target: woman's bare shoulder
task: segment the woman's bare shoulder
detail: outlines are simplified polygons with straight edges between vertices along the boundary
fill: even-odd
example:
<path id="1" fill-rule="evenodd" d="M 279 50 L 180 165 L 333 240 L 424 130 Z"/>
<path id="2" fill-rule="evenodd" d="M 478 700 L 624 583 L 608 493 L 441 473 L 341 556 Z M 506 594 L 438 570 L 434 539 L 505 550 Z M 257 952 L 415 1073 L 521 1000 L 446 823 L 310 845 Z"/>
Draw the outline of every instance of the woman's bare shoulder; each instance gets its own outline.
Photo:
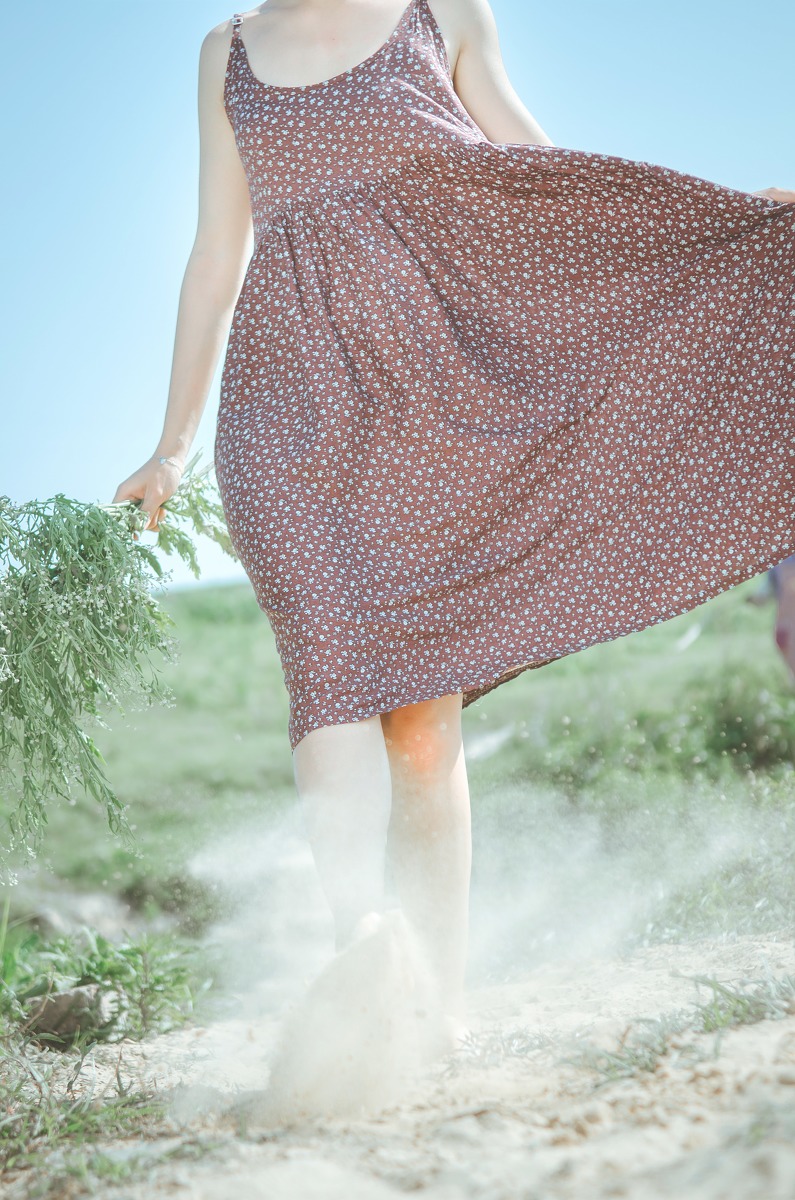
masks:
<path id="1" fill-rule="evenodd" d="M 453 67 L 459 51 L 466 44 L 478 43 L 485 33 L 487 37 L 493 34 L 495 22 L 489 0 L 429 0 L 429 5 L 448 46 L 454 50 L 450 56 Z"/>
<path id="2" fill-rule="evenodd" d="M 230 13 L 228 17 L 211 28 L 206 34 L 202 42 L 202 53 L 206 49 L 211 53 L 215 50 L 225 47 L 228 51 L 233 31 L 233 14 Z"/>
<path id="3" fill-rule="evenodd" d="M 489 0 L 429 0 L 434 15 L 447 24 L 451 31 L 460 32 L 467 30 L 472 31 L 489 24 L 495 20 Z"/>
<path id="4" fill-rule="evenodd" d="M 214 91 L 218 81 L 224 78 L 228 61 L 233 31 L 233 12 L 228 17 L 211 28 L 205 35 L 201 43 L 199 64 L 200 78 L 207 81 L 207 86 Z"/>

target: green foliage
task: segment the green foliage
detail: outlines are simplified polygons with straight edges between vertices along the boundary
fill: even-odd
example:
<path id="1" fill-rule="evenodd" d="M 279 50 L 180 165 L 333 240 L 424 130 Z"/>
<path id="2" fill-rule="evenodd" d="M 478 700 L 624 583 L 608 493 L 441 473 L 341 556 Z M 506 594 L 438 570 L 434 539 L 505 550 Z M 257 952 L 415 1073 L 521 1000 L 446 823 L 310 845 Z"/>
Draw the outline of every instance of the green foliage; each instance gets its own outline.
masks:
<path id="1" fill-rule="evenodd" d="M 735 828 L 734 847 L 726 862 L 709 863 L 709 846 L 696 832 L 689 848 L 683 848 L 683 855 L 689 852 L 691 864 L 702 862 L 703 868 L 681 886 L 661 888 L 660 901 L 637 939 L 650 942 L 671 941 L 722 934 L 757 934 L 790 926 L 795 918 L 795 857 L 792 853 L 792 840 L 795 836 L 795 814 L 790 785 L 785 781 L 773 791 L 773 802 L 765 803 L 752 791 L 744 804 L 735 797 L 725 797 L 723 811 L 712 809 L 714 829 L 719 837 Z M 673 836 L 661 821 L 660 839 Z"/>
<path id="2" fill-rule="evenodd" d="M 72 1089 L 82 1066 L 82 1056 L 75 1057 L 74 1070 L 65 1076 L 58 1061 L 31 1045 L 5 1033 L 0 1035 L 0 1166 L 5 1171 L 35 1166 L 42 1156 L 62 1147 L 78 1147 L 102 1138 L 113 1139 L 139 1134 L 165 1118 L 166 1104 L 149 1093 L 120 1090 L 116 1096 L 78 1095 Z M 50 1191 L 38 1191 L 36 1195 L 49 1195 Z M 38 1186 L 46 1188 L 44 1177 Z"/>
<path id="3" fill-rule="evenodd" d="M 765 1020 L 783 1019 L 795 1013 L 795 977 L 789 976 L 753 981 L 733 988 L 713 978 L 702 976 L 689 976 L 698 986 L 708 988 L 712 994 L 708 1003 L 697 1005 L 694 1020 L 694 1027 L 701 1032 L 713 1032 L 739 1025 L 753 1024 Z"/>
<path id="4" fill-rule="evenodd" d="M 719 597 L 697 613 L 590 650 L 519 677 L 464 713 L 466 737 L 512 729 L 497 751 L 470 757 L 478 880 L 493 894 L 510 897 L 507 932 L 488 926 L 495 979 L 568 951 L 580 929 L 589 952 L 604 920 L 610 946 L 785 930 L 795 921 L 795 804 L 789 715 L 795 696 L 772 640 L 772 612 L 745 605 L 737 592 Z M 48 855 L 52 868 L 76 887 L 115 893 L 149 916 L 166 909 L 205 926 L 223 902 L 223 887 L 191 880 L 191 855 L 237 829 L 259 828 L 295 799 L 292 766 L 286 738 L 287 705 L 274 641 L 246 583 L 175 591 L 162 601 L 180 636 L 180 668 L 167 670 L 177 702 L 166 718 L 152 706 L 136 714 L 135 726 L 119 724 L 102 740 L 110 775 L 135 812 L 138 860 L 111 838 L 97 838 L 94 804 L 80 797 L 75 808 L 52 811 Z M 79 1156 L 81 1142 L 157 1129 L 145 1097 L 121 1096 L 87 1105 L 47 1075 L 53 1063 L 77 1067 L 78 1049 L 42 1052 L 27 1038 L 8 998 L 8 1035 L 0 1035 L 0 1148 L 10 1136 L 2 1114 L 35 1137 L 19 1134 L 15 1154 L 39 1153 L 51 1143 Z M 704 1005 L 654 1021 L 636 1022 L 616 1046 L 591 1048 L 582 1058 L 602 1080 L 644 1074 L 660 1062 L 689 1066 L 708 1056 L 726 1025 L 784 1011 L 794 984 L 782 980 L 758 1003 L 755 984 L 731 986 L 742 997 L 701 995 Z M 482 1033 L 467 1044 L 468 1062 L 488 1068 L 510 1058 L 549 1057 L 558 1049 L 534 1028 Z M 60 1167 L 42 1158 L 36 1181 L 57 1179 Z M 27 959 L 40 941 L 19 950 L 19 926 L 7 954 Z M 86 1156 L 95 1190 L 102 1159 Z M 699 625 L 702 633 L 681 650 L 680 637 Z M 31 902 L 15 898 L 18 913 L 27 913 Z M 12 1091 L 24 1085 L 27 1109 Z"/>
<path id="5" fill-rule="evenodd" d="M 226 911 L 223 901 L 216 888 L 185 873 L 165 876 L 153 876 L 141 872 L 134 875 L 121 892 L 121 898 L 138 912 L 152 916 L 162 913 L 167 913 L 178 918 L 180 932 L 188 936 L 197 937 L 204 933 L 208 926 Z"/>
<path id="6" fill-rule="evenodd" d="M 679 773 L 689 777 L 700 773 L 719 779 L 725 764 L 740 772 L 774 770 L 782 764 L 795 764 L 795 693 L 783 689 L 762 664 L 750 662 L 739 667 L 735 664 L 715 664 L 697 679 L 690 681 L 686 693 L 686 704 L 668 711 L 640 710 L 625 738 L 625 750 L 634 769 L 643 770 L 655 762 L 675 762 Z"/>
<path id="7" fill-rule="evenodd" d="M 581 797 L 618 770 L 648 781 L 653 776 L 674 774 L 689 781 L 704 779 L 714 783 L 765 772 L 778 779 L 795 766 L 795 691 L 791 677 L 772 643 L 773 614 L 742 603 L 736 589 L 712 600 L 701 620 L 704 630 L 685 651 L 677 649 L 676 632 L 697 621 L 690 615 L 613 642 L 591 648 L 526 675 L 490 694 L 479 713 L 485 729 L 509 723 L 514 727 L 499 755 L 504 767 L 512 768 L 517 778 L 552 784 L 572 797 Z M 519 699 L 508 703 L 511 688 Z M 475 718 L 480 705 L 470 710 Z"/>
<path id="8" fill-rule="evenodd" d="M 446 1060 L 442 1072 L 443 1077 L 448 1078 L 459 1075 L 464 1070 L 478 1069 L 491 1070 L 502 1065 L 510 1059 L 524 1059 L 536 1056 L 553 1048 L 558 1038 L 545 1032 L 532 1031 L 523 1027 L 505 1029 L 499 1027 L 476 1032 L 471 1030 L 461 1039 L 455 1053 Z"/>
<path id="9" fill-rule="evenodd" d="M 709 692 L 705 695 L 696 694 L 695 703 L 704 705 L 709 713 L 709 720 L 705 726 L 704 753 L 710 760 L 726 755 L 736 768 L 757 771 L 772 771 L 781 764 L 795 764 L 795 694 L 791 689 L 785 693 L 771 684 L 770 671 L 753 662 L 742 673 L 725 669 L 717 675 Z"/>
<path id="10" fill-rule="evenodd" d="M 151 594 L 164 573 L 157 554 L 176 552 L 199 574 L 194 547 L 182 524 L 211 537 L 231 553 L 219 499 L 208 486 L 208 468 L 193 472 L 198 454 L 187 464 L 181 485 L 164 506 L 169 518 L 162 522 L 154 550 L 135 537 L 146 522 L 138 501 L 106 505 L 77 502 L 60 493 L 48 500 L 17 505 L 0 496 L 0 782 L 5 845 L 0 844 L 0 867 L 7 863 L 12 851 L 36 854 L 53 800 L 70 801 L 75 782 L 103 807 L 112 832 L 130 834 L 125 811 L 105 771 L 105 759 L 85 727 L 93 722 L 107 728 L 103 715 L 109 706 L 173 704 L 172 692 L 162 683 L 158 663 L 177 657 L 172 619 Z"/>
<path id="11" fill-rule="evenodd" d="M 122 1080 L 122 1050 L 114 1077 L 98 1094 L 84 1065 L 93 1045 L 166 1032 L 186 1022 L 193 1013 L 197 998 L 207 990 L 211 982 L 199 974 L 197 949 L 171 937 L 145 937 L 116 944 L 88 929 L 47 942 L 25 928 L 9 929 L 9 897 L 7 893 L 0 919 L 0 1166 L 4 1169 L 40 1168 L 51 1180 L 53 1151 L 60 1151 L 61 1171 L 92 1182 L 135 1173 L 135 1160 L 120 1162 L 92 1151 L 95 1142 L 143 1136 L 151 1131 L 161 1132 L 167 1105 L 152 1091 L 135 1090 Z M 111 1001 L 112 1019 L 91 1027 L 82 1020 L 78 1031 L 60 1038 L 35 1028 L 33 1017 L 42 1002 L 86 985 L 96 985 Z M 55 1181 L 52 1194 L 62 1195 Z"/>
<path id="12" fill-rule="evenodd" d="M 615 921 L 640 943 L 787 928 L 795 919 L 795 793 L 792 763 L 782 759 L 765 771 L 748 769 L 734 754 L 706 754 L 743 702 L 749 723 L 755 712 L 772 721 L 793 702 L 795 692 L 772 639 L 773 612 L 742 603 L 742 594 L 729 593 L 711 602 L 699 619 L 704 631 L 683 653 L 675 647 L 694 619 L 690 616 L 570 657 L 500 687 L 464 713 L 473 804 L 476 875 L 490 886 L 520 888 L 536 878 L 545 901 L 523 906 L 521 945 L 493 946 L 495 961 L 513 963 L 569 943 L 578 928 L 591 929 L 595 914 L 619 911 Z M 87 799 L 53 812 L 47 852 L 53 869 L 81 890 L 108 889 L 147 916 L 179 907 L 180 929 L 188 933 L 194 917 L 224 906 L 225 883 L 203 897 L 177 882 L 190 875 L 190 859 L 231 832 L 271 821 L 294 805 L 294 777 L 286 734 L 287 698 L 271 633 L 248 583 L 174 589 L 163 599 L 180 638 L 180 663 L 167 672 L 177 704 L 165 714 L 150 707 L 102 737 L 109 772 L 136 821 L 136 858 L 110 836 L 97 836 L 95 806 Z M 506 740 L 485 756 L 474 754 L 479 736 L 513 728 Z M 650 729 L 670 731 L 652 740 Z"/>
<path id="13" fill-rule="evenodd" d="M 112 1019 L 93 1026 L 82 1024 L 79 1034 L 61 1040 L 70 1042 L 116 1041 L 123 1037 L 139 1039 L 153 1032 L 163 1032 L 181 1025 L 192 1015 L 195 998 L 208 984 L 197 979 L 195 950 L 175 942 L 174 938 L 149 936 L 116 944 L 87 927 L 77 933 L 46 942 L 33 932 L 0 950 L 1 972 L 0 1015 L 17 1022 L 25 1030 L 35 1001 L 93 983 L 112 998 Z M 52 1045 L 60 1040 L 49 1036 L 45 1040 Z"/>
<path id="14" fill-rule="evenodd" d="M 620 1079 L 655 1072 L 661 1060 L 670 1057 L 679 1063 L 691 1063 L 717 1054 L 718 1042 L 710 1051 L 683 1036 L 716 1033 L 720 1036 L 728 1028 L 770 1020 L 782 1019 L 795 1013 L 795 978 L 788 976 L 752 980 L 736 987 L 731 987 L 709 976 L 685 976 L 692 982 L 711 991 L 712 995 L 708 1004 L 697 1003 L 690 1008 L 656 1018 L 639 1019 L 629 1024 L 615 1047 L 610 1049 L 585 1043 L 577 1053 L 561 1061 L 595 1072 L 599 1078 L 598 1086 Z"/>
<path id="15" fill-rule="evenodd" d="M 656 1018 L 640 1018 L 628 1026 L 613 1049 L 586 1044 L 573 1055 L 561 1060 L 569 1064 L 595 1072 L 599 1078 L 598 1087 L 617 1080 L 655 1072 L 661 1059 L 670 1054 L 673 1042 L 684 1032 L 693 1029 L 693 1016 L 686 1012 L 679 1012 Z M 694 1045 L 685 1044 L 680 1050 L 679 1057 L 692 1062 L 703 1056 Z"/>

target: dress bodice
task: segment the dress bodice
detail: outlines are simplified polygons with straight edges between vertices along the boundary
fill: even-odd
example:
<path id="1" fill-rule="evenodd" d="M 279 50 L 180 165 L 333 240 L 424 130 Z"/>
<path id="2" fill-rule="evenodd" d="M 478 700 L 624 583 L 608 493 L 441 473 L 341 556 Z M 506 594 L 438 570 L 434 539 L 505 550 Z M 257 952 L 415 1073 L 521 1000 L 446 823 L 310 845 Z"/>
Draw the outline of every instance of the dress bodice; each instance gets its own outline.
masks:
<path id="1" fill-rule="evenodd" d="M 437 159 L 460 142 L 483 141 L 485 136 L 463 106 L 454 89 L 444 40 L 427 0 L 410 0 L 393 32 L 375 53 L 349 69 L 321 82 L 292 86 L 267 84 L 258 79 L 251 68 L 238 13 L 235 17 L 224 88 L 224 102 L 249 183 L 256 240 L 277 216 L 304 200 L 316 201 L 324 196 L 338 197 L 341 193 L 398 172 L 425 167 L 433 169 Z"/>

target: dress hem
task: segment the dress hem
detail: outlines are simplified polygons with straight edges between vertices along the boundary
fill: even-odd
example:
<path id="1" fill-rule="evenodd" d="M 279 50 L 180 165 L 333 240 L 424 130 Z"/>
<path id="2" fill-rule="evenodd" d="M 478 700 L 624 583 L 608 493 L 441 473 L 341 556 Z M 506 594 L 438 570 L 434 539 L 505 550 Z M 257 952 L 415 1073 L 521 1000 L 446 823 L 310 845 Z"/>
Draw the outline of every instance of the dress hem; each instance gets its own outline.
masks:
<path id="1" fill-rule="evenodd" d="M 577 649 L 564 651 L 551 657 L 525 663 L 519 666 L 510 667 L 496 675 L 491 670 L 486 676 L 480 675 L 473 683 L 463 683 L 456 687 L 454 683 L 442 691 L 432 687 L 421 689 L 406 699 L 400 704 L 374 700 L 358 709 L 356 717 L 344 721 L 328 722 L 312 725 L 295 740 L 291 739 L 291 750 L 295 750 L 302 740 L 310 733 L 318 729 L 341 724 L 354 723 L 404 707 L 458 693 L 463 693 L 462 708 L 465 708 L 496 688 L 528 670 L 541 667 L 564 658 L 577 651 Z"/>
<path id="2" fill-rule="evenodd" d="M 767 562 L 761 566 L 754 564 L 742 571 L 739 577 L 727 585 L 707 588 L 704 594 L 693 603 L 693 596 L 682 602 L 673 609 L 661 609 L 657 615 L 634 626 L 618 631 L 612 630 L 569 647 L 551 656 L 495 671 L 481 672 L 474 680 L 469 676 L 456 686 L 456 681 L 446 685 L 444 692 L 430 685 L 416 692 L 399 704 L 375 700 L 358 708 L 356 716 L 343 721 L 325 721 L 310 725 L 295 741 L 290 733 L 291 752 L 295 749 L 307 735 L 317 729 L 336 725 L 356 722 L 414 704 L 463 692 L 462 709 L 526 671 L 542 667 L 594 646 L 608 643 L 685 615 L 763 573 L 786 558 L 787 554 L 777 550 L 774 563 Z M 788 552 L 795 557 L 795 545 Z"/>

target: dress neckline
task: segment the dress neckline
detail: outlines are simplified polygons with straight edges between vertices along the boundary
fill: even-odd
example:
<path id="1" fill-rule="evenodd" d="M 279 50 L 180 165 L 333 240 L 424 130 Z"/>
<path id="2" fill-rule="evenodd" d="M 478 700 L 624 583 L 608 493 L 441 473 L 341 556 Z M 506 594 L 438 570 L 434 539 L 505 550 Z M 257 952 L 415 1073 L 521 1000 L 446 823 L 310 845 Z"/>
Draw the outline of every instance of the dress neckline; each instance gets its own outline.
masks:
<path id="1" fill-rule="evenodd" d="M 284 85 L 267 83 L 259 78 L 252 69 L 245 44 L 243 40 L 240 26 L 235 27 L 233 39 L 239 43 L 246 68 L 253 82 L 261 89 L 271 92 L 304 92 L 328 86 L 348 78 L 372 64 L 390 49 L 400 36 L 414 8 L 420 4 L 423 0 L 409 0 L 391 34 L 373 53 L 354 65 L 323 80 L 306 84 Z"/>

